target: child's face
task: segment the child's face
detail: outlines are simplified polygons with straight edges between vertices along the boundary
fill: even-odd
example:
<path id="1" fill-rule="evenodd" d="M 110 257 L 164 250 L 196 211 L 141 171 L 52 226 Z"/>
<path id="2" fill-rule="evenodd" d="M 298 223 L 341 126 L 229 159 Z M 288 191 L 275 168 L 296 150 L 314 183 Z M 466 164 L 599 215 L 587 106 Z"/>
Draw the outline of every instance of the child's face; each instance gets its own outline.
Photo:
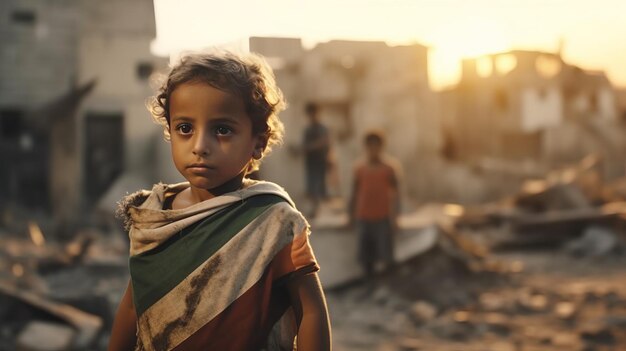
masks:
<path id="1" fill-rule="evenodd" d="M 368 141 L 366 144 L 366 151 L 369 159 L 372 160 L 377 160 L 379 159 L 382 152 L 382 145 L 380 142 L 374 141 Z"/>
<path id="2" fill-rule="evenodd" d="M 319 122 L 320 118 L 319 119 L 319 114 L 316 112 L 309 112 L 307 115 L 309 119 L 310 122 L 313 123 Z"/>
<path id="3" fill-rule="evenodd" d="M 260 138 L 252 134 L 252 121 L 246 112 L 243 99 L 204 83 L 183 83 L 170 94 L 170 121 L 171 149 L 174 163 L 177 169 L 190 183 L 193 188 L 210 189 L 220 186 L 245 171 L 252 158 L 254 151 L 262 145 Z"/>

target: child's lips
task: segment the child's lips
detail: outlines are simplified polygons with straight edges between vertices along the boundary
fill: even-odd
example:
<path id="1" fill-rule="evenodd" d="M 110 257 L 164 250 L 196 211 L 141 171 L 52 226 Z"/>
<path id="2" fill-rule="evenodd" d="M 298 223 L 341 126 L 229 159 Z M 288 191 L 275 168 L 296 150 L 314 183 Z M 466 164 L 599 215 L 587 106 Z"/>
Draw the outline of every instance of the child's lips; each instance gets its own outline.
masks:
<path id="1" fill-rule="evenodd" d="M 193 173 L 206 173 L 213 170 L 215 168 L 205 164 L 192 164 L 188 166 L 187 169 Z"/>

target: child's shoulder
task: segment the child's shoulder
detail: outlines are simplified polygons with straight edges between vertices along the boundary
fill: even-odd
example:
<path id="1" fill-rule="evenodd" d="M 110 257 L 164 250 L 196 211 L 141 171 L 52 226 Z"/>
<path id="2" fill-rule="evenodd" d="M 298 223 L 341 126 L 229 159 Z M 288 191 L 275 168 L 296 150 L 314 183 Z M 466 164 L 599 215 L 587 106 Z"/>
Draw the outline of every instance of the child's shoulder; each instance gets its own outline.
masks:
<path id="1" fill-rule="evenodd" d="M 121 198 L 117 203 L 116 216 L 122 220 L 125 228 L 127 231 L 132 223 L 130 209 L 140 207 L 146 204 L 150 198 L 154 199 L 150 201 L 162 201 L 164 198 L 166 193 L 179 191 L 183 189 L 186 183 L 182 183 L 168 184 L 159 182 L 153 185 L 150 190 L 142 189 L 126 195 Z"/>
<path id="2" fill-rule="evenodd" d="M 402 173 L 402 167 L 400 161 L 393 157 L 388 155 L 384 155 L 382 159 L 382 163 L 392 172 L 397 174 Z"/>
<path id="3" fill-rule="evenodd" d="M 132 223 L 132 219 L 130 212 L 130 207 L 137 207 L 143 204 L 151 194 L 151 191 L 143 189 L 126 195 L 117 203 L 116 216 L 118 218 L 123 222 L 124 229 L 128 231 Z"/>
<path id="4" fill-rule="evenodd" d="M 266 181 L 250 181 L 241 192 L 242 199 L 248 199 L 249 209 L 254 212 L 255 224 L 256 227 L 271 228 L 275 228 L 270 230 L 265 230 L 266 234 L 273 233 L 282 235 L 285 234 L 296 236 L 302 233 L 310 233 L 310 225 L 303 214 L 299 210 L 285 189 L 281 186 L 275 183 Z"/>
<path id="5" fill-rule="evenodd" d="M 242 191 L 242 197 L 247 198 L 257 196 L 271 196 L 277 199 L 276 204 L 279 207 L 283 209 L 283 212 L 293 215 L 301 215 L 295 203 L 287 191 L 281 186 L 275 183 L 267 181 L 249 180 Z"/>
<path id="6" fill-rule="evenodd" d="M 364 168 L 368 165 L 368 162 L 366 158 L 365 157 L 361 157 L 354 161 L 352 165 L 354 171 L 356 172 L 363 169 Z"/>

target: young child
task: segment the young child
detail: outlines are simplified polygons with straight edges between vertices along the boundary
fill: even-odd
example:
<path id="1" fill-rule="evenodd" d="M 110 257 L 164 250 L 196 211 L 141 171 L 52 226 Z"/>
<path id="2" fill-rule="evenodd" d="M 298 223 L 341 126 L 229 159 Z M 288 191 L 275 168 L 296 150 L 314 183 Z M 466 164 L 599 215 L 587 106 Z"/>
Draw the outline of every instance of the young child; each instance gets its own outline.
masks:
<path id="1" fill-rule="evenodd" d="M 312 208 L 309 215 L 310 218 L 317 215 L 321 201 L 327 197 L 327 184 L 326 179 L 328 170 L 330 143 L 330 137 L 327 127 L 321 123 L 317 104 L 312 103 L 307 103 L 305 107 L 305 112 L 309 120 L 309 124 L 303 134 L 303 146 L 305 158 L 306 190 L 312 204 Z"/>
<path id="2" fill-rule="evenodd" d="M 373 131 L 366 134 L 365 139 L 366 159 L 355 164 L 353 178 L 353 190 L 349 205 L 350 217 L 350 222 L 356 225 L 358 240 L 358 257 L 367 276 L 371 277 L 375 272 L 376 262 L 383 261 L 389 269 L 394 264 L 393 248 L 393 236 L 397 229 L 397 219 L 399 203 L 397 167 L 389 157 L 383 155 L 384 138 L 382 133 Z"/>
<path id="3" fill-rule="evenodd" d="M 156 184 L 151 191 L 141 191 L 126 197 L 120 204 L 120 212 L 126 223 L 131 243 L 129 264 L 131 280 L 117 310 L 108 350 L 293 350 L 296 336 L 298 350 L 330 350 L 330 328 L 325 300 L 316 271 L 319 269 L 308 240 L 309 230 L 308 224 L 285 191 L 274 183 L 249 180 L 246 175 L 257 169 L 261 160 L 282 138 L 283 126 L 277 116 L 285 104 L 268 65 L 257 55 L 236 55 L 231 53 L 189 54 L 173 68 L 158 93 L 148 104 L 154 118 L 163 125 L 166 138 L 170 141 L 174 165 L 187 181 L 179 184 Z"/>

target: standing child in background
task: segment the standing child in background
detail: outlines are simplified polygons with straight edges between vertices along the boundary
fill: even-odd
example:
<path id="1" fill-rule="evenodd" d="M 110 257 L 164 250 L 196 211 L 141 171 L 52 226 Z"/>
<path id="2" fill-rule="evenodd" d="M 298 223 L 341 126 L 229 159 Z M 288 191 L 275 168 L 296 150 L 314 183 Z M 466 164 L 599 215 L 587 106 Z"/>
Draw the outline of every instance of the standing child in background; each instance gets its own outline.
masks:
<path id="1" fill-rule="evenodd" d="M 118 308 L 108 350 L 293 350 L 296 334 L 298 350 L 330 350 L 330 328 L 325 300 L 317 274 L 318 267 L 308 240 L 309 226 L 286 192 L 274 183 L 250 180 L 245 177 L 257 169 L 261 160 L 282 138 L 283 127 L 277 115 L 284 107 L 282 95 L 275 83 L 272 71 L 260 56 L 218 53 L 186 55 L 172 70 L 149 106 L 154 118 L 163 125 L 166 139 L 170 141 L 174 166 L 187 181 L 176 184 L 156 184 L 151 191 L 141 191 L 128 196 L 121 202 L 120 211 L 125 219 L 131 243 L 129 264 L 131 279 Z"/>
<path id="2" fill-rule="evenodd" d="M 304 132 L 303 139 L 303 148 L 305 156 L 305 162 L 306 184 L 307 194 L 311 202 L 312 207 L 309 214 L 310 219 L 314 217 L 318 214 L 321 201 L 327 197 L 327 176 L 329 161 L 330 139 L 328 129 L 321 123 L 319 115 L 318 106 L 313 103 L 307 103 L 305 107 L 305 112 L 309 120 L 309 124 Z"/>
<path id="3" fill-rule="evenodd" d="M 367 276 L 371 277 L 375 272 L 376 264 L 380 261 L 384 262 L 388 269 L 394 265 L 393 237 L 397 230 L 397 219 L 399 207 L 398 180 L 398 175 L 391 159 L 383 154 L 384 138 L 381 132 L 371 131 L 364 137 L 366 153 L 365 160 L 358 162 L 354 167 L 352 195 L 349 204 L 350 222 L 356 225 L 358 240 L 358 258 Z"/>

